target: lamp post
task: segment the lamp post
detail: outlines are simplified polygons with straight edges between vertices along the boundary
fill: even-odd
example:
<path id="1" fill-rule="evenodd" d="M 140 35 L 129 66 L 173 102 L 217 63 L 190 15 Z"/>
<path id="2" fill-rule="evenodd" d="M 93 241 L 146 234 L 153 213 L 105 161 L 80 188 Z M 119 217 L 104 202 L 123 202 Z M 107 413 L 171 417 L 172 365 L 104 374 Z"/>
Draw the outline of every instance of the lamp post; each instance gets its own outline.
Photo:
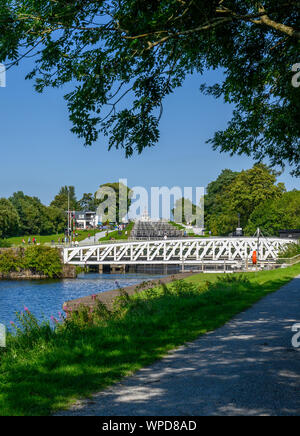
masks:
<path id="1" fill-rule="evenodd" d="M 70 241 L 70 201 L 69 186 L 68 189 L 68 244 Z"/>

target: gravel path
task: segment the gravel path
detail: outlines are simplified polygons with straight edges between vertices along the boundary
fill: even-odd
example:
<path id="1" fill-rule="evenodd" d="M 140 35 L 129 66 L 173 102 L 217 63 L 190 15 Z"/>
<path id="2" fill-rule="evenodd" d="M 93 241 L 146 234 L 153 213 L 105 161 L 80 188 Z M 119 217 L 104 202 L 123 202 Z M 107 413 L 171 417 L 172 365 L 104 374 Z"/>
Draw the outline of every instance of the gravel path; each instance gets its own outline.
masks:
<path id="1" fill-rule="evenodd" d="M 169 353 L 165 358 L 108 389 L 95 395 L 89 400 L 80 401 L 70 410 L 58 414 L 61 415 L 134 416 L 230 415 L 300 415 L 300 351 L 293 348 L 291 344 L 292 335 L 291 326 L 300 321 L 300 276 L 275 293 L 268 296 L 248 310 L 240 314 L 221 328 Z"/>

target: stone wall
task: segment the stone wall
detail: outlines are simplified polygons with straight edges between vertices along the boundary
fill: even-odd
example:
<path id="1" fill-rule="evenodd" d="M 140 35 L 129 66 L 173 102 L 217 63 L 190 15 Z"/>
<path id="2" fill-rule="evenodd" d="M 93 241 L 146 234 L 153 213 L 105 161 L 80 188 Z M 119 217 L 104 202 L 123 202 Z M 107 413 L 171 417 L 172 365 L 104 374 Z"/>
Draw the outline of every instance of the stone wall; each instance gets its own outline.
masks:
<path id="1" fill-rule="evenodd" d="M 73 278 L 75 279 L 77 277 L 76 266 L 70 265 L 63 265 L 62 274 L 62 278 Z"/>
<path id="2" fill-rule="evenodd" d="M 44 280 L 49 279 L 49 277 L 45 275 L 38 273 L 33 273 L 32 271 L 28 270 L 24 270 L 19 272 L 1 273 L 0 271 L 0 280 Z M 63 265 L 62 273 L 60 278 L 63 279 L 69 278 L 70 279 L 75 279 L 77 276 L 76 267 L 68 265 Z"/>
<path id="3" fill-rule="evenodd" d="M 48 279 L 48 277 L 44 275 L 36 273 L 33 273 L 29 270 L 26 270 L 18 272 L 2 273 L 0 271 L 0 280 L 41 280 Z"/>

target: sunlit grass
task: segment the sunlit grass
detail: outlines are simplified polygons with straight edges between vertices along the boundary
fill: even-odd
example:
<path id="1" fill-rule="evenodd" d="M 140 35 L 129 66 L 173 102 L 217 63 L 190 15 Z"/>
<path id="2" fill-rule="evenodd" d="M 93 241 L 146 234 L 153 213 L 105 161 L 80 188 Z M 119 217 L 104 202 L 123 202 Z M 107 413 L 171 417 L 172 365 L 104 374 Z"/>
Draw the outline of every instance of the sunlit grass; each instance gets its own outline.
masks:
<path id="1" fill-rule="evenodd" d="M 57 244 L 59 239 L 61 242 L 64 237 L 65 237 L 65 233 L 60 233 L 62 234 L 42 235 L 30 235 L 22 236 L 7 238 L 6 241 L 13 246 L 17 246 L 22 245 L 23 238 L 26 244 L 24 245 L 28 245 L 28 239 L 30 238 L 32 244 L 32 241 L 34 237 L 36 238 L 36 242 L 42 244 L 48 244 L 52 242 L 53 241 Z M 79 241 L 79 242 L 87 238 L 90 233 L 91 237 L 94 235 L 95 230 L 77 230 L 76 232 L 79 236 L 75 239 Z M 95 231 L 98 232 L 100 232 L 100 230 Z"/>
<path id="2" fill-rule="evenodd" d="M 100 241 L 108 241 L 113 239 L 116 240 L 124 240 L 128 239 L 130 235 L 134 225 L 133 221 L 132 223 L 129 223 L 129 224 L 124 230 L 119 233 L 119 231 L 117 230 L 113 232 L 111 232 L 106 236 L 100 239 Z M 127 235 L 126 233 L 127 231 Z"/>
<path id="3" fill-rule="evenodd" d="M 262 297 L 278 289 L 300 273 L 300 265 L 269 272 L 248 273 L 241 276 L 231 275 L 227 277 L 218 275 L 197 275 L 180 282 L 134 295 L 122 311 L 95 325 L 59 329 L 49 336 L 49 331 L 40 335 L 17 338 L 9 337 L 7 350 L 0 355 L 0 415 L 48 415 L 58 409 L 67 407 L 77 398 L 102 389 L 162 357 L 167 351 L 196 338 L 200 335 L 220 327 L 235 315 L 251 306 Z"/>

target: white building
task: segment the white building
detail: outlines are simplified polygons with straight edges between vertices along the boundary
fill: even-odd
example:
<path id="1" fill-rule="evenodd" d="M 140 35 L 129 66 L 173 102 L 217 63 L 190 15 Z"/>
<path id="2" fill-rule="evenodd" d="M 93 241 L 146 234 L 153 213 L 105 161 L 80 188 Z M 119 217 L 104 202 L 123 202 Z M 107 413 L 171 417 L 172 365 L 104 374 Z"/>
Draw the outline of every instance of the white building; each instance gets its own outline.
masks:
<path id="1" fill-rule="evenodd" d="M 87 211 L 83 212 L 75 212 L 75 218 L 76 228 L 82 229 L 86 229 L 93 228 L 97 227 L 99 223 L 99 218 L 96 212 L 90 211 Z M 74 220 L 74 211 L 71 215 Z"/>

